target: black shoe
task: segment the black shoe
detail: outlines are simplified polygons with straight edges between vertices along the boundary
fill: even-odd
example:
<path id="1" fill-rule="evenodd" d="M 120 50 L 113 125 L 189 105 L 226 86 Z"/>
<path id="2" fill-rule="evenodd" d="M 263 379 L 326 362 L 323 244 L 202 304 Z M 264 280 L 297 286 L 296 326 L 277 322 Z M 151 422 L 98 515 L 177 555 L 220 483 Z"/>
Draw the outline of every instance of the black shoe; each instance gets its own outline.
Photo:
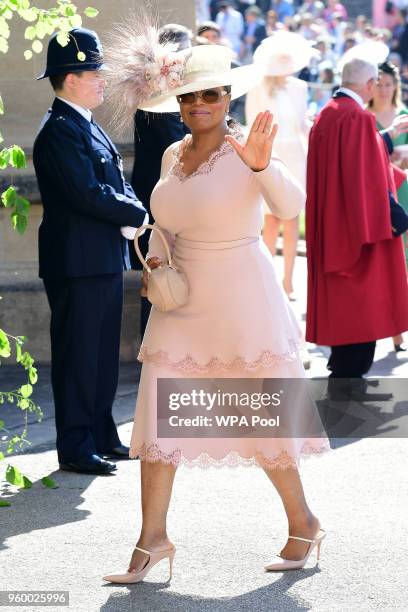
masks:
<path id="1" fill-rule="evenodd" d="M 100 456 L 93 454 L 88 457 L 71 462 L 63 463 L 59 464 L 61 470 L 70 471 L 87 474 L 106 475 L 118 469 L 115 463 L 104 460 Z"/>
<path id="2" fill-rule="evenodd" d="M 129 447 L 122 444 L 119 444 L 119 445 L 109 450 L 99 452 L 100 455 L 104 457 L 116 459 L 129 459 L 129 451 L 130 451 Z"/>
<path id="3" fill-rule="evenodd" d="M 329 376 L 328 389 L 328 400 L 334 401 L 378 402 L 388 401 L 393 398 L 393 393 L 368 393 L 367 388 L 370 386 L 378 386 L 378 381 L 370 381 L 363 379 L 352 379 L 330 378 Z"/>
<path id="4" fill-rule="evenodd" d="M 350 397 L 353 400 L 359 402 L 377 402 L 388 401 L 393 398 L 393 393 L 369 393 L 368 388 L 371 382 L 364 379 L 352 381 Z"/>

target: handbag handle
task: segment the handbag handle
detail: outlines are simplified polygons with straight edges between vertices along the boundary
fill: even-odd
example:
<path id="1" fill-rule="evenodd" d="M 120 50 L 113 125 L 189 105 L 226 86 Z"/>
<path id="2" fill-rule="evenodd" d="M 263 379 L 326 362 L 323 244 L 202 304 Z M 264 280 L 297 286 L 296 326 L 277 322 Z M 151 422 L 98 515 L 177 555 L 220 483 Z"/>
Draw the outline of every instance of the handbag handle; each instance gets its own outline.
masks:
<path id="1" fill-rule="evenodd" d="M 145 229 L 150 229 L 156 231 L 159 235 L 164 245 L 166 252 L 169 267 L 172 267 L 172 262 L 171 253 L 169 248 L 168 243 L 163 233 L 157 226 L 150 224 L 145 224 L 138 228 L 135 235 L 134 241 L 135 251 L 145 270 L 150 274 L 152 271 L 148 265 L 140 250 L 139 246 L 138 241 L 139 236 L 143 233 Z"/>

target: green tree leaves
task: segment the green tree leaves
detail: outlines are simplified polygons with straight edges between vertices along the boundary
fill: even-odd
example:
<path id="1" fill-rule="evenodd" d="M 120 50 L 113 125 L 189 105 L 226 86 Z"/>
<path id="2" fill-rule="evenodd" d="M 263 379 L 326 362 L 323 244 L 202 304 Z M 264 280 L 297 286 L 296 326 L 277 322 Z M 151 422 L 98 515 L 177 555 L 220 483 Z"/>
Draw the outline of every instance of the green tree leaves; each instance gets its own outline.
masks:
<path id="1" fill-rule="evenodd" d="M 24 152 L 22 148 L 16 145 L 7 148 L 3 148 L 0 152 L 0 169 L 5 169 L 9 165 L 15 168 L 26 168 L 26 157 Z"/>
<path id="2" fill-rule="evenodd" d="M 36 37 L 36 28 L 32 26 L 28 26 L 25 31 L 24 37 L 28 40 L 34 40 Z"/>
<path id="3" fill-rule="evenodd" d="M 54 480 L 49 477 L 43 477 L 41 480 L 42 483 L 45 487 L 50 488 L 58 488 L 58 486 Z"/>
<path id="4" fill-rule="evenodd" d="M 65 47 L 69 42 L 69 36 L 67 32 L 59 32 L 59 33 L 57 36 L 57 40 L 59 44 L 63 47 Z"/>
<path id="5" fill-rule="evenodd" d="M 26 166 L 26 157 L 24 152 L 22 148 L 16 145 L 13 145 L 13 146 L 9 148 L 11 156 L 10 159 L 10 164 L 12 167 L 19 168 L 25 168 Z"/>
<path id="6" fill-rule="evenodd" d="M 30 204 L 28 200 L 19 195 L 14 187 L 10 185 L 1 195 L 0 200 L 4 207 L 11 208 L 11 220 L 13 229 L 17 230 L 22 235 L 26 229 L 28 224 L 28 217 L 30 209 Z M 15 168 L 22 168 L 26 167 L 26 159 L 24 151 L 18 145 L 13 145 L 12 147 L 6 148 L 0 151 L 0 169 L 3 169 L 9 165 Z"/>
<path id="7" fill-rule="evenodd" d="M 34 360 L 28 351 L 22 351 L 22 347 L 27 338 L 20 336 L 15 337 L 8 334 L 0 328 L 0 357 L 7 358 L 11 356 L 11 340 L 13 340 L 15 345 L 16 363 L 20 364 L 25 370 L 28 376 L 28 382 L 20 387 L 18 390 L 8 391 L 0 391 L 0 405 L 6 401 L 17 404 L 17 406 L 24 410 L 28 409 L 31 412 L 37 412 L 40 419 L 43 415 L 39 408 L 30 398 L 33 392 L 33 386 L 38 380 L 38 376 L 37 369 L 34 365 Z M 0 420 L 0 431 L 4 426 L 4 422 Z"/>
<path id="8" fill-rule="evenodd" d="M 43 45 L 41 41 L 39 40 L 34 40 L 32 44 L 32 48 L 34 52 L 40 54 L 43 49 Z"/>
<path id="9" fill-rule="evenodd" d="M 16 467 L 9 465 L 6 470 L 6 480 L 11 484 L 20 488 L 24 488 L 24 478 L 22 473 Z"/>
<path id="10" fill-rule="evenodd" d="M 1 328 L 0 330 L 0 357 L 4 357 L 6 358 L 10 357 L 11 353 L 11 348 L 9 340 L 7 335 Z"/>
<path id="11" fill-rule="evenodd" d="M 67 32 L 71 29 L 82 26 L 82 18 L 77 9 L 76 5 L 69 0 L 56 0 L 56 6 L 48 9 L 41 8 L 31 5 L 30 0 L 0 0 L 0 52 L 7 53 L 8 49 L 8 39 L 10 35 L 10 27 L 8 22 L 16 15 L 30 24 L 26 29 L 24 35 L 25 39 L 33 41 L 31 49 L 26 49 L 24 52 L 25 59 L 29 60 L 33 57 L 32 50 L 36 53 L 41 53 L 43 46 L 40 41 L 46 36 L 52 35 L 56 31 L 60 33 Z M 96 8 L 88 7 L 84 11 L 84 15 L 89 18 L 93 18 L 97 16 L 99 12 Z"/>
<path id="12" fill-rule="evenodd" d="M 87 17 L 91 18 L 95 18 L 99 13 L 100 12 L 96 9 L 91 7 L 87 7 L 84 11 L 84 13 Z"/>
<path id="13" fill-rule="evenodd" d="M 27 398 L 31 396 L 33 391 L 33 389 L 31 385 L 30 384 L 26 384 L 26 385 L 21 386 L 19 391 L 23 398 Z"/>
<path id="14" fill-rule="evenodd" d="M 30 208 L 30 204 L 28 200 L 18 195 L 16 190 L 13 186 L 9 186 L 1 195 L 1 202 L 5 208 L 11 208 L 11 218 L 12 226 L 18 233 L 23 234 L 27 227 Z"/>

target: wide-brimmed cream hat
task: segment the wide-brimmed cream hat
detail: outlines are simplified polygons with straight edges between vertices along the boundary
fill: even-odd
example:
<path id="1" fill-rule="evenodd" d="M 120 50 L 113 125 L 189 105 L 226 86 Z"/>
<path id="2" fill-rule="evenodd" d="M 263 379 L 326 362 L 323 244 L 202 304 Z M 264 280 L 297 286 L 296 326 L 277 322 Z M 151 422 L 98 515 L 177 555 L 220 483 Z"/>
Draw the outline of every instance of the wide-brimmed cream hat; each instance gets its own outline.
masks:
<path id="1" fill-rule="evenodd" d="M 235 99 L 248 92 L 263 77 L 260 67 L 253 64 L 235 68 L 231 68 L 231 62 L 233 58 L 233 51 L 226 46 L 218 45 L 200 45 L 173 54 L 179 61 L 181 57 L 183 61 L 182 70 L 177 74 L 177 79 L 167 77 L 167 86 L 166 90 L 153 91 L 149 97 L 138 104 L 138 108 L 145 111 L 162 112 L 174 112 L 180 110 L 176 97 L 181 94 L 188 93 L 221 86 L 231 86 L 231 99 Z"/>
<path id="2" fill-rule="evenodd" d="M 340 73 L 344 66 L 344 64 L 356 58 L 366 61 L 372 64 L 378 65 L 386 60 L 390 52 L 389 48 L 384 42 L 372 40 L 367 40 L 350 48 L 340 59 L 337 66 Z"/>
<path id="3" fill-rule="evenodd" d="M 285 76 L 294 74 L 309 64 L 311 58 L 317 53 L 304 38 L 298 34 L 284 31 L 278 31 L 263 41 L 256 50 L 254 54 L 254 64 L 261 67 L 265 75 L 272 76 Z"/>

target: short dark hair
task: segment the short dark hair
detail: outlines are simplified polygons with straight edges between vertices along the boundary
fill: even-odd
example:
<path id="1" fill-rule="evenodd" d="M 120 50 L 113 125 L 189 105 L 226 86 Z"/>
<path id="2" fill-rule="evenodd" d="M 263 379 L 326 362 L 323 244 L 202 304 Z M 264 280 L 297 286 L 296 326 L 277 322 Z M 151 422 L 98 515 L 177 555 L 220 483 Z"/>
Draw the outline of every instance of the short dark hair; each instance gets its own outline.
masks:
<path id="1" fill-rule="evenodd" d="M 251 6 L 245 10 L 245 16 L 252 15 L 258 18 L 262 16 L 262 12 L 260 8 L 258 6 L 254 5 L 252 6 Z"/>
<path id="2" fill-rule="evenodd" d="M 63 74 L 59 74 L 50 76 L 49 79 L 52 87 L 54 91 L 57 91 L 62 89 L 66 78 L 67 77 L 67 73 Z"/>
<path id="3" fill-rule="evenodd" d="M 205 32 L 208 31 L 214 31 L 218 33 L 219 34 L 221 34 L 221 29 L 219 25 L 215 22 L 211 21 L 206 21 L 201 23 L 200 23 L 197 28 L 197 35 L 200 36 Z"/>
<path id="4" fill-rule="evenodd" d="M 52 87 L 54 91 L 58 91 L 62 89 L 66 78 L 69 73 L 62 73 L 64 74 L 59 74 L 50 76 L 49 79 Z M 81 77 L 84 71 L 79 71 L 74 73 L 77 75 Z"/>

